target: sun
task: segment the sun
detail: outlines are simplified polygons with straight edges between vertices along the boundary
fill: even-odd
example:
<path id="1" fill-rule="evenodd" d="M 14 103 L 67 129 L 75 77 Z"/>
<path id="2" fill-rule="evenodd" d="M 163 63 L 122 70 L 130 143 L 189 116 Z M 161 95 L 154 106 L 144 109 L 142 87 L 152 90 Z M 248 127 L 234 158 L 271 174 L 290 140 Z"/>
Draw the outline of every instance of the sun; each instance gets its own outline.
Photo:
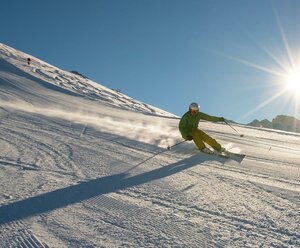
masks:
<path id="1" fill-rule="evenodd" d="M 300 66 L 295 69 L 292 70 L 287 74 L 286 79 L 287 87 L 295 94 L 299 96 L 300 94 Z"/>

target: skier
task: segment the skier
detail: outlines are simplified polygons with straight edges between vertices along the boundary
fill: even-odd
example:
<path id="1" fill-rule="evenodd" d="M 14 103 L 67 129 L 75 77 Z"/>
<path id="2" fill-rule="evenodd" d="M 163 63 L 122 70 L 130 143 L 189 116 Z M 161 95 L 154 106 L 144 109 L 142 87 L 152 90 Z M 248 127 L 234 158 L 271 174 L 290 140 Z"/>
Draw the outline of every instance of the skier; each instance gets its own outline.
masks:
<path id="1" fill-rule="evenodd" d="M 204 142 L 209 145 L 215 150 L 220 153 L 226 151 L 217 141 L 198 128 L 198 124 L 201 119 L 213 122 L 223 122 L 226 120 L 222 117 L 217 117 L 208 115 L 199 111 L 199 107 L 197 103 L 191 103 L 189 107 L 189 111 L 184 114 L 181 119 L 179 125 L 179 129 L 183 138 L 186 140 L 193 140 L 196 145 L 201 152 L 212 154 L 214 152 L 205 146 Z"/>
<path id="2" fill-rule="evenodd" d="M 27 63 L 29 66 L 31 62 L 31 58 L 27 58 Z"/>

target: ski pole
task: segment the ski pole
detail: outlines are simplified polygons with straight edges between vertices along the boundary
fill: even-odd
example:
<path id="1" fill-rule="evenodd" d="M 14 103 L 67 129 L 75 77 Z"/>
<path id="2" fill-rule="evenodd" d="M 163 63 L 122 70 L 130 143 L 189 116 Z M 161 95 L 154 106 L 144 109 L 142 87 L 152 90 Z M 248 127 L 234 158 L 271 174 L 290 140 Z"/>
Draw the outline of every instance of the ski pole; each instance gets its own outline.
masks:
<path id="1" fill-rule="evenodd" d="M 188 140 L 185 140 L 181 141 L 171 146 L 168 146 L 167 149 L 169 150 L 173 147 L 183 143 L 187 141 Z"/>
<path id="2" fill-rule="evenodd" d="M 244 137 L 244 135 L 239 133 L 237 130 L 226 121 L 224 121 L 227 125 L 231 127 L 237 134 L 239 134 L 240 137 Z"/>

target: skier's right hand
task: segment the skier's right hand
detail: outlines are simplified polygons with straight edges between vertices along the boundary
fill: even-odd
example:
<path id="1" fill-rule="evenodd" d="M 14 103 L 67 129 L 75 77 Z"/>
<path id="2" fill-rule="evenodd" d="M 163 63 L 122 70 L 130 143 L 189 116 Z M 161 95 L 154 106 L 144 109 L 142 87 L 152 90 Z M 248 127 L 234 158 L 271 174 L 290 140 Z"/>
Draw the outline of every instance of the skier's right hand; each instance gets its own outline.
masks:
<path id="1" fill-rule="evenodd" d="M 187 136 L 186 136 L 185 140 L 190 140 L 188 141 L 193 140 L 193 137 L 189 135 Z"/>

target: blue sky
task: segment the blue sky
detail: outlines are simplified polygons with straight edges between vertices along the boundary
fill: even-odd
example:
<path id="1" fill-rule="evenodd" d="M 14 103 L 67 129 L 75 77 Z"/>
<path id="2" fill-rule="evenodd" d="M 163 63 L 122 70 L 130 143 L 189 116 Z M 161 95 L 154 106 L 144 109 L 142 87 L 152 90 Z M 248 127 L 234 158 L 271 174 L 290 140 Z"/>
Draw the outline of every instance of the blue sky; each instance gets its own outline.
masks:
<path id="1" fill-rule="evenodd" d="M 88 0 L 61 0 L 51 1 L 29 0 L 1 0 L 0 17 L 0 42 L 30 54 L 65 70 L 76 70 L 107 87 L 120 90 L 127 95 L 181 116 L 187 109 L 190 102 L 198 102 L 203 112 L 244 123 L 257 119 L 272 118 L 279 114 L 292 115 L 300 119 L 299 103 L 296 94 L 291 91 L 280 93 L 286 84 L 277 74 L 300 62 L 300 1 L 296 0 L 223 0 Z"/>

